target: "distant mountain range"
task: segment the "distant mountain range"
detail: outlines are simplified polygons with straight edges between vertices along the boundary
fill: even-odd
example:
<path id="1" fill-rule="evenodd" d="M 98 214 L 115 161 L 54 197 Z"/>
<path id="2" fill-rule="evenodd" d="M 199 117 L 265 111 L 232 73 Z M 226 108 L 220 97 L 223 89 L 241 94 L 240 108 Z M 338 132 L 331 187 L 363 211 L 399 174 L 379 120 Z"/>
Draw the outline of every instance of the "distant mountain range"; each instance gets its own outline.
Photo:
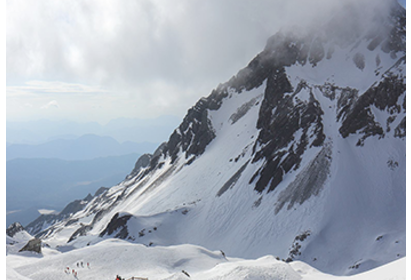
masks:
<path id="1" fill-rule="evenodd" d="M 99 136 L 92 134 L 87 134 L 75 139 L 57 139 L 41 144 L 36 145 L 20 144 L 14 144 L 8 145 L 6 149 L 7 153 L 6 158 L 9 160 L 19 158 L 55 158 L 69 160 L 87 160 L 101 157 L 127 155 L 128 154 L 137 153 L 141 154 L 154 151 L 158 143 L 153 143 L 145 142 L 141 143 L 129 142 L 120 143 L 108 136 Z"/>
<path id="2" fill-rule="evenodd" d="M 96 122 L 85 122 L 85 123 L 63 120 L 56 121 L 52 120 L 42 120 L 19 122 L 7 121 L 6 126 L 6 136 L 8 144 L 40 144 L 58 139 L 75 139 L 85 134 L 93 134 L 101 136 L 108 136 L 113 138 L 120 143 L 127 141 L 138 142 L 151 142 L 158 143 L 163 142 L 180 122 L 180 118 L 173 116 L 162 116 L 155 119 L 140 119 L 120 118 L 112 120 L 106 124 L 102 125 Z"/>
<path id="3" fill-rule="evenodd" d="M 89 160 L 84 160 L 70 161 L 59 159 L 14 159 L 7 162 L 6 176 L 7 186 L 7 191 L 6 195 L 7 201 L 7 224 L 17 221 L 24 225 L 38 217 L 41 214 L 36 210 L 43 209 L 47 209 L 60 211 L 68 202 L 78 198 L 84 197 L 89 193 L 93 194 L 102 186 L 109 187 L 122 181 L 131 170 L 140 154 L 133 153 L 127 155 L 106 157 Z"/>
<path id="4" fill-rule="evenodd" d="M 7 180 L 7 216 L 6 220 L 7 224 L 17 221 L 25 225 L 39 216 L 38 209 L 46 209 L 59 212 L 63 206 L 74 199 L 84 197 L 89 193 L 93 193 L 102 186 L 111 186 L 120 182 L 131 170 L 140 155 L 154 150 L 158 143 L 142 143 L 128 142 L 120 143 L 111 137 L 86 134 L 74 139 L 56 139 L 38 145 L 20 144 L 13 144 L 7 145 L 6 166 Z"/>

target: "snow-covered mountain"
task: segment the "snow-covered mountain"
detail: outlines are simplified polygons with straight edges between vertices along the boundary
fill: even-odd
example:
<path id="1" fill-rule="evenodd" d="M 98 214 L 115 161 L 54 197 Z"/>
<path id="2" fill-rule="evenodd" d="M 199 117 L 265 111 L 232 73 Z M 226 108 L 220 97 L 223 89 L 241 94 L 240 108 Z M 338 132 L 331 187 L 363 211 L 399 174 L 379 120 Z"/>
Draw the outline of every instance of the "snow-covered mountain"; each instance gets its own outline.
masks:
<path id="1" fill-rule="evenodd" d="M 96 196 L 80 210 L 52 224 L 41 224 L 26 229 L 41 239 L 49 246 L 63 251 L 99 245 L 103 239 L 116 238 L 149 246 L 193 244 L 212 250 L 221 250 L 230 257 L 255 258 L 271 255 L 287 261 L 300 260 L 324 272 L 339 275 L 357 274 L 405 256 L 406 229 L 405 168 L 406 63 L 405 56 L 405 10 L 394 1 L 387 1 L 389 9 L 375 9 L 371 24 L 359 26 L 361 15 L 354 6 L 338 12 L 326 26 L 307 33 L 296 31 L 280 31 L 269 39 L 264 50 L 227 82 L 218 86 L 209 96 L 198 101 L 188 112 L 181 124 L 153 155 L 145 155 L 137 162 L 134 170 L 123 182 Z"/>

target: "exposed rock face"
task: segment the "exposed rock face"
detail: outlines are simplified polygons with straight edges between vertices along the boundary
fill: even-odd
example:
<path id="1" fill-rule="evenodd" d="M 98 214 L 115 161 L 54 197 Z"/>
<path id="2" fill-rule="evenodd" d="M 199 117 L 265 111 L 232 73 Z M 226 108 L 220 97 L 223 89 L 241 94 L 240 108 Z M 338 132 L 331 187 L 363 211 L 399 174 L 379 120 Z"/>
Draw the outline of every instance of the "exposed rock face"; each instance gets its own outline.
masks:
<path id="1" fill-rule="evenodd" d="M 185 157 L 187 158 L 192 155 L 198 156 L 204 152 L 206 146 L 216 137 L 210 121 L 208 118 L 208 110 L 214 110 L 219 108 L 221 100 L 217 93 L 209 97 L 200 99 L 195 106 L 190 109 L 178 129 L 176 129 L 170 137 L 167 146 L 166 152 L 171 156 L 172 162 L 176 160 L 179 151 L 185 152 Z"/>
<path id="2" fill-rule="evenodd" d="M 80 236 L 84 236 L 86 235 L 88 231 L 92 229 L 92 226 L 86 225 L 84 225 L 81 227 L 72 234 L 68 241 L 68 243 L 74 240 L 78 237 Z"/>
<path id="3" fill-rule="evenodd" d="M 264 159 L 265 163 L 254 175 L 250 182 L 251 184 L 258 176 L 259 178 L 255 185 L 255 190 L 262 192 L 268 185 L 268 191 L 273 191 L 282 180 L 284 174 L 288 172 L 293 168 L 298 168 L 303 154 L 307 147 L 316 146 L 321 146 L 325 138 L 323 131 L 322 117 L 323 113 L 319 103 L 311 92 L 308 101 L 304 101 L 294 98 L 302 89 L 307 87 L 305 83 L 300 83 L 297 89 L 293 92 L 291 85 L 282 71 L 278 71 L 273 78 L 274 82 L 270 83 L 270 76 L 268 81 L 264 100 L 261 107 L 257 127 L 261 128 L 258 139 L 254 148 L 257 151 L 252 162 L 254 162 Z M 299 139 L 295 139 L 295 134 L 299 130 L 303 131 Z M 309 135 L 309 130 L 313 130 L 313 134 Z M 286 95 L 286 93 L 294 93 L 290 95 Z"/>
<path id="4" fill-rule="evenodd" d="M 101 187 L 95 192 L 94 197 L 100 196 L 102 194 L 109 189 L 106 187 Z"/>
<path id="5" fill-rule="evenodd" d="M 173 132 L 168 141 L 160 146 L 158 154 L 150 159 L 150 168 L 143 174 L 146 175 L 157 167 L 161 167 L 160 157 L 171 156 L 171 164 L 176 161 L 180 151 L 187 158 L 192 157 L 191 162 L 205 151 L 206 146 L 215 138 L 215 133 L 208 116 L 209 110 L 218 110 L 224 98 L 228 97 L 228 87 L 240 92 L 260 87 L 265 79 L 267 82 L 256 128 L 261 129 L 255 148 L 256 153 L 252 161 L 254 163 L 261 160 L 266 161 L 249 182 L 255 184 L 255 190 L 261 192 L 265 190 L 273 191 L 286 173 L 293 169 L 298 169 L 301 158 L 308 147 L 321 147 L 326 136 L 323 131 L 323 110 L 312 93 L 309 100 L 299 100 L 298 95 L 301 90 L 312 90 L 313 86 L 301 81 L 297 88 L 293 88 L 285 73 L 285 67 L 297 64 L 304 65 L 308 62 L 313 68 L 324 59 L 332 59 L 335 47 L 345 47 L 355 42 L 358 38 L 360 31 L 355 29 L 355 23 L 341 24 L 347 19 L 337 16 L 324 30 L 302 36 L 291 33 L 279 32 L 268 39 L 265 49 L 259 54 L 243 69 L 226 83 L 220 85 L 206 98 L 202 98 L 189 110 L 180 126 Z M 386 80 L 370 90 L 359 99 L 357 89 L 347 89 L 338 96 L 339 110 L 338 118 L 343 120 L 340 132 L 343 137 L 361 131 L 365 136 L 359 141 L 359 145 L 370 135 L 384 135 L 382 125 L 376 122 L 370 111 L 370 106 L 375 105 L 379 108 L 384 105 L 374 104 L 373 99 L 388 105 L 390 110 L 400 110 L 392 107 L 405 89 L 405 80 L 388 74 Z M 373 50 L 379 47 L 386 52 L 393 53 L 405 50 L 405 14 L 402 8 L 393 2 L 390 20 L 384 27 L 377 30 L 372 29 L 367 33 L 368 49 Z M 366 69 L 364 53 L 357 52 L 352 59 L 354 64 L 361 70 Z M 395 129 L 399 138 L 405 133 L 405 120 Z M 246 106 L 232 118 L 233 124 L 248 107 Z M 303 130 L 299 139 L 294 139 L 297 130 Z M 334 96 L 329 98 L 336 98 L 335 89 L 331 89 Z M 383 20 L 377 16 L 376 21 Z M 149 158 L 144 157 L 145 164 Z M 313 129 L 313 134 L 307 135 Z"/>
<path id="6" fill-rule="evenodd" d="M 142 154 L 144 155 L 140 156 L 135 164 L 134 168 L 132 171 L 126 178 L 129 179 L 135 176 L 144 168 L 148 166 L 149 166 L 150 162 L 153 157 L 153 155 L 149 154 Z"/>
<path id="7" fill-rule="evenodd" d="M 321 39 L 316 39 L 311 44 L 309 38 L 302 38 L 289 34 L 278 33 L 270 38 L 264 51 L 255 57 L 245 69 L 241 70 L 237 75 L 226 84 L 240 91 L 244 89 L 250 90 L 261 85 L 263 81 L 267 79 L 267 84 L 258 119 L 257 126 L 260 131 L 257 142 L 254 147 L 255 155 L 252 163 L 264 159 L 265 163 L 254 175 L 249 183 L 253 183 L 258 176 L 254 189 L 261 192 L 268 186 L 268 191 L 273 191 L 282 180 L 283 175 L 293 168 L 297 168 L 305 149 L 309 146 L 321 146 L 325 137 L 323 130 L 322 118 L 323 112 L 314 95 L 310 94 L 309 100 L 303 101 L 296 97 L 302 89 L 311 90 L 306 83 L 302 82 L 294 90 L 285 73 L 285 67 L 297 63 L 304 65 L 307 61 L 314 66 L 325 57 Z M 294 139 L 294 135 L 300 129 L 303 133 L 299 139 Z M 314 129 L 314 135 L 307 136 L 309 129 Z M 295 143 L 287 151 L 281 150 L 289 146 L 291 142 Z"/>
<path id="8" fill-rule="evenodd" d="M 120 218 L 119 213 L 116 213 L 111 220 L 107 226 L 100 234 L 101 238 L 102 237 L 106 235 L 111 235 L 116 232 L 115 238 L 125 239 L 129 235 L 127 227 L 127 221 L 133 216 L 131 215 L 122 215 Z"/>
<path id="9" fill-rule="evenodd" d="M 6 234 L 11 237 L 14 237 L 15 234 L 24 230 L 23 226 L 20 223 L 16 222 L 12 224 L 6 229 Z"/>
<path id="10" fill-rule="evenodd" d="M 375 107 L 382 111 L 386 111 L 391 116 L 387 121 L 387 130 L 390 130 L 389 124 L 405 109 L 401 104 L 399 99 L 406 91 L 405 77 L 391 72 L 387 72 L 384 78 L 379 84 L 372 87 L 356 100 L 351 109 L 345 110 L 346 114 L 343 118 L 342 124 L 339 130 L 341 134 L 344 138 L 351 134 L 358 133 L 363 134 L 362 138 L 358 141 L 357 145 L 363 145 L 365 139 L 371 136 L 378 135 L 383 138 L 385 133 L 384 134 L 383 124 L 378 123 L 372 111 L 372 107 Z M 398 64 L 403 63 L 406 57 L 399 59 Z M 398 137 L 403 137 L 406 135 L 398 132 Z"/>
<path id="11" fill-rule="evenodd" d="M 33 238 L 35 239 L 31 239 L 19 252 L 28 251 L 35 252 L 41 254 L 41 240 L 37 238 Z"/>

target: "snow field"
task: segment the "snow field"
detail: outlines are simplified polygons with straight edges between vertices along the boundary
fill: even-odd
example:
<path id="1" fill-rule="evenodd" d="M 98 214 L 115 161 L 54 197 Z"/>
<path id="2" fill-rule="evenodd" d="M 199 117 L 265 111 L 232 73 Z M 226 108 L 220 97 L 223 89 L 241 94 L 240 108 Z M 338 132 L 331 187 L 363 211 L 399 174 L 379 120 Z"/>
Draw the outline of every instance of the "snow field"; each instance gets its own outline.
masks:
<path id="1" fill-rule="evenodd" d="M 277 260 L 272 256 L 266 256 L 253 260 L 227 258 L 219 251 L 209 251 L 201 247 L 187 244 L 167 247 L 147 247 L 140 244 L 136 244 L 114 239 L 109 239 L 92 246 L 63 253 L 57 253 L 49 249 L 44 250 L 44 257 L 13 254 L 7 256 L 7 280 L 35 280 L 76 279 L 83 280 L 100 279 L 114 280 L 117 274 L 127 279 L 134 277 L 146 277 L 150 280 L 184 280 L 188 279 L 209 280 L 261 280 L 265 279 L 292 280 L 337 279 L 358 280 L 375 279 L 373 280 L 405 279 L 405 257 L 399 260 L 368 272 L 348 277 L 341 277 L 325 274 L 302 262 L 297 261 L 289 264 Z M 72 273 L 68 274 L 65 271 L 66 267 L 77 270 L 77 279 Z M 77 267 L 77 262 L 83 262 L 84 267 Z M 190 279 L 182 272 L 183 270 L 190 275 Z M 85 266 L 88 261 L 91 267 Z"/>

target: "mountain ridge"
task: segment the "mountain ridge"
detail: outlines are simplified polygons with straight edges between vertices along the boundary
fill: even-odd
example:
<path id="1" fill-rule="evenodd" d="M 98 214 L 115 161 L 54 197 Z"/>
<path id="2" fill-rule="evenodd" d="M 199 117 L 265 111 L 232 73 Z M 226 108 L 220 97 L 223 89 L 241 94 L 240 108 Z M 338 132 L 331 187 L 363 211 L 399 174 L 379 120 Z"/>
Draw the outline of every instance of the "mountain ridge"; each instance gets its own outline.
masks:
<path id="1" fill-rule="evenodd" d="M 95 244 L 107 238 L 118 238 L 151 246 L 191 243 L 226 252 L 233 256 L 254 258 L 273 253 L 286 261 L 301 260 L 323 271 L 338 275 L 356 274 L 405 256 L 405 58 L 405 10 L 392 1 L 391 10 L 382 30 L 374 27 L 359 34 L 343 33 L 348 37 L 343 40 L 333 33 L 331 37 L 314 34 L 301 37 L 281 31 L 270 38 L 264 50 L 233 78 L 217 87 L 208 97 L 200 99 L 188 112 L 180 125 L 152 156 L 146 156 L 125 180 L 89 202 L 86 207 L 69 218 L 35 233 L 51 246 L 58 246 L 63 236 L 74 249 Z"/>

